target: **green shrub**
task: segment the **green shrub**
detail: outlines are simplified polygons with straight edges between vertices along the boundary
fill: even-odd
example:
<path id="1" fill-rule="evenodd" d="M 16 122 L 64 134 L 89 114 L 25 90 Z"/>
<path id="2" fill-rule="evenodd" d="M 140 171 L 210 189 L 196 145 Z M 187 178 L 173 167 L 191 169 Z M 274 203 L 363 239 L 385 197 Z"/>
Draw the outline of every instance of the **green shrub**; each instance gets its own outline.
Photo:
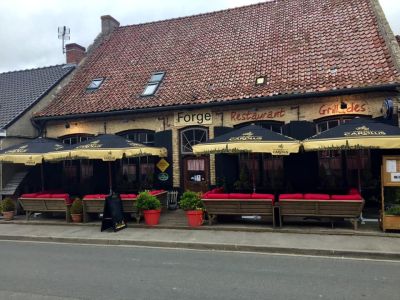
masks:
<path id="1" fill-rule="evenodd" d="M 137 198 L 137 208 L 141 210 L 157 210 L 161 208 L 161 203 L 158 198 L 152 195 L 148 192 L 140 192 Z"/>
<path id="2" fill-rule="evenodd" d="M 185 191 L 180 199 L 180 208 L 184 210 L 198 210 L 203 209 L 204 206 L 202 200 L 201 202 L 200 193 L 190 191 Z"/>
<path id="3" fill-rule="evenodd" d="M 400 206 L 396 206 L 392 207 L 386 210 L 385 213 L 387 215 L 393 215 L 400 216 Z"/>
<path id="4" fill-rule="evenodd" d="M 82 200 L 80 198 L 76 198 L 71 206 L 71 214 L 81 214 L 83 213 L 83 209 Z"/>
<path id="5" fill-rule="evenodd" d="M 7 197 L 2 201 L 1 206 L 1 210 L 4 212 L 8 212 L 15 211 L 15 206 L 14 202 L 11 198 Z"/>

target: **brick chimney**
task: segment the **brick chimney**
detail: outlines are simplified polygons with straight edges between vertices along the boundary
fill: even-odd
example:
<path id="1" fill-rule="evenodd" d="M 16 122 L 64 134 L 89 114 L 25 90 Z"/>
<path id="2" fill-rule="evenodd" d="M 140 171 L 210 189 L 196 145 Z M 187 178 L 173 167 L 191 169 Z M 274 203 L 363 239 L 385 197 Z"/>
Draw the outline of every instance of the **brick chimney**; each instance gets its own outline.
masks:
<path id="1" fill-rule="evenodd" d="M 104 35 L 107 35 L 114 31 L 114 30 L 120 26 L 120 23 L 111 16 L 109 15 L 103 15 L 105 16 L 101 16 L 101 23 L 102 29 L 101 33 Z"/>
<path id="2" fill-rule="evenodd" d="M 83 58 L 85 55 L 85 51 L 87 50 L 83 47 L 75 43 L 70 43 L 65 46 L 66 48 L 66 63 L 69 64 L 79 64 L 79 63 Z"/>

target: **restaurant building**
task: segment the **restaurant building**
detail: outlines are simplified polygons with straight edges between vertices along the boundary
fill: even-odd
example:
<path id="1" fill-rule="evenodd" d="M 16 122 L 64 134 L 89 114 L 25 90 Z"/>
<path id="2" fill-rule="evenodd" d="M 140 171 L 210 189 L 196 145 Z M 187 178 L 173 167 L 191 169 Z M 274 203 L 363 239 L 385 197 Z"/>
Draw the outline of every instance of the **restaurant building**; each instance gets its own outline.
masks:
<path id="1" fill-rule="evenodd" d="M 111 16 L 101 16 L 102 31 L 96 39 L 71 80 L 49 106 L 36 115 L 34 121 L 40 128 L 43 136 L 59 139 L 72 144 L 102 133 L 122 135 L 142 144 L 166 147 L 169 155 L 164 161 L 157 158 L 125 159 L 114 166 L 116 182 L 143 182 L 168 189 L 206 190 L 211 186 L 224 184 L 232 186 L 251 163 L 248 155 L 216 155 L 194 156 L 191 146 L 208 140 L 235 128 L 253 123 L 300 140 L 356 117 L 367 117 L 395 125 L 399 125 L 400 49 L 377 0 L 287 0 L 262 2 L 258 4 L 198 15 L 129 26 L 122 26 Z M 363 151 L 360 158 L 353 152 L 325 151 L 317 153 L 302 153 L 286 157 L 259 155 L 257 165 L 257 185 L 262 189 L 273 191 L 289 190 L 308 191 L 353 185 L 356 160 L 361 162 L 364 176 L 372 180 L 380 162 L 374 161 L 374 153 Z M 78 183 L 97 173 L 92 161 L 79 164 L 64 163 L 64 175 Z"/>

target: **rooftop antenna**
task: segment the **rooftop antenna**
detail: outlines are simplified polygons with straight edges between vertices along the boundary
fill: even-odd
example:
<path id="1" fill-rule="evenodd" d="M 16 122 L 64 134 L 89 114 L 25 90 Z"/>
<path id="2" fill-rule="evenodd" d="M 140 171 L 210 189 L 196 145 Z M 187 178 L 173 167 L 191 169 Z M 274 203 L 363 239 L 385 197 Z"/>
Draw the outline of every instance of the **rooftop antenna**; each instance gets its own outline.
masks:
<path id="1" fill-rule="evenodd" d="M 62 41 L 62 49 L 64 55 L 66 53 L 65 46 L 65 42 L 66 40 L 70 40 L 70 28 L 65 26 L 61 26 L 59 27 L 58 28 L 58 39 L 61 39 Z"/>

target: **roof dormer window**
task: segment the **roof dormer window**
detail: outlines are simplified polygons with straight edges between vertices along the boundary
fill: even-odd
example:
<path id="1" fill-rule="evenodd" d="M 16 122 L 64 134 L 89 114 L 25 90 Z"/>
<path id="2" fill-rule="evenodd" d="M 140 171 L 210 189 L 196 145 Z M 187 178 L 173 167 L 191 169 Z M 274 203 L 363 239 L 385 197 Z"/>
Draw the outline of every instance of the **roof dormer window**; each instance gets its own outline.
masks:
<path id="1" fill-rule="evenodd" d="M 142 96 L 150 96 L 154 95 L 161 83 L 165 75 L 165 72 L 155 72 L 157 73 L 153 73 L 151 77 L 142 94 Z"/>
<path id="2" fill-rule="evenodd" d="M 97 79 L 93 79 L 89 85 L 88 85 L 86 89 L 90 91 L 93 91 L 99 89 L 104 80 L 104 78 L 95 78 Z"/>

